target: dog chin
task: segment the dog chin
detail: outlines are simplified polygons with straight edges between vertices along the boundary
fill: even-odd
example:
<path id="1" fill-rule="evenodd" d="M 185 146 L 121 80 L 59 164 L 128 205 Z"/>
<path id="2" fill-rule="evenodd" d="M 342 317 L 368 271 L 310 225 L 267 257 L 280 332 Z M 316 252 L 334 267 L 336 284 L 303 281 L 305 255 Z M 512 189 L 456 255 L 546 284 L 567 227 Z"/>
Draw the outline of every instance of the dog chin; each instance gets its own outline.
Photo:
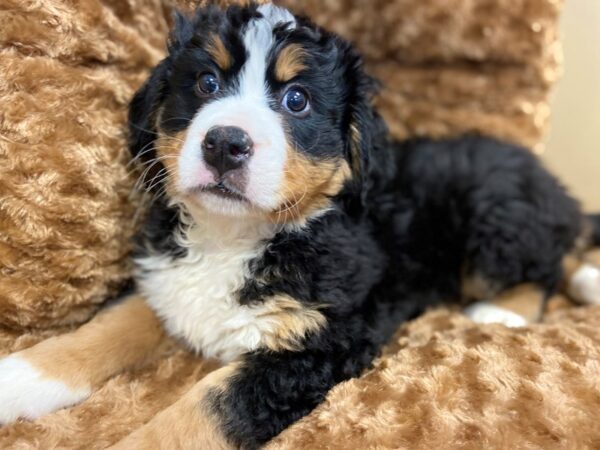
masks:
<path id="1" fill-rule="evenodd" d="M 210 213 L 222 216 L 233 217 L 247 217 L 255 214 L 255 209 L 248 201 L 232 198 L 227 198 L 221 195 L 210 192 L 204 191 L 193 194 L 192 201 L 198 206 Z"/>

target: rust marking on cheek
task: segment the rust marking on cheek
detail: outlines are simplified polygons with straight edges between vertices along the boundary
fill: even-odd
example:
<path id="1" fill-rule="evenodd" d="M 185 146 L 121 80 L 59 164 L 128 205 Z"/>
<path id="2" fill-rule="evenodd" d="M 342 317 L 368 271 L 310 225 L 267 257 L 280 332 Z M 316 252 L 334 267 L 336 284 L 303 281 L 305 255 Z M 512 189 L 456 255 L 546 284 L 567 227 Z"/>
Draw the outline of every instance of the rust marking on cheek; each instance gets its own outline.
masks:
<path id="1" fill-rule="evenodd" d="M 154 144 L 156 153 L 156 157 L 160 162 L 166 171 L 159 174 L 162 166 L 158 163 L 155 164 L 156 169 L 148 173 L 146 179 L 150 180 L 153 177 L 159 177 L 166 181 L 168 190 L 172 189 L 172 185 L 179 176 L 178 161 L 181 153 L 187 130 L 180 131 L 173 134 L 168 134 L 159 130 L 157 138 Z M 147 162 L 146 167 L 142 167 L 143 171 L 154 162 Z"/>
<path id="2" fill-rule="evenodd" d="M 181 153 L 186 134 L 186 129 L 172 134 L 169 134 L 159 131 L 155 143 L 155 148 L 158 158 L 164 158 L 165 163 L 174 157 L 178 157 Z"/>
<path id="3" fill-rule="evenodd" d="M 271 213 L 271 220 L 277 223 L 300 222 L 307 220 L 311 215 L 328 207 L 331 202 L 331 198 L 339 194 L 345 183 L 351 176 L 351 171 L 347 162 L 341 158 L 314 161 L 292 148 L 287 149 L 287 160 L 284 171 L 284 177 L 280 193 L 281 200 L 280 207 Z"/>
<path id="4" fill-rule="evenodd" d="M 231 68 L 232 64 L 232 57 L 230 53 L 226 48 L 220 36 L 214 33 L 212 33 L 207 42 L 205 49 L 211 57 L 221 70 L 225 71 Z"/>
<path id="5" fill-rule="evenodd" d="M 306 56 L 305 50 L 299 44 L 291 44 L 283 49 L 278 55 L 275 66 L 275 75 L 279 82 L 286 82 L 296 77 L 301 72 L 306 69 L 306 65 L 304 63 Z"/>

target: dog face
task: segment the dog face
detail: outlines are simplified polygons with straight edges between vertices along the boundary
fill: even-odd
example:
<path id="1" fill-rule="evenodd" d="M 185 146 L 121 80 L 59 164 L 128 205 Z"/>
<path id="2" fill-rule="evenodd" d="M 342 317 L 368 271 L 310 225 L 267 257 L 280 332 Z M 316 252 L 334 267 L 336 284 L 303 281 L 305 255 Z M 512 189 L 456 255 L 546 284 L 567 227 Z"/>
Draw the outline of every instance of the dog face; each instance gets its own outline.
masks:
<path id="1" fill-rule="evenodd" d="M 332 201 L 344 188 L 358 180 L 367 160 L 369 125 L 372 114 L 370 104 L 374 83 L 364 74 L 360 59 L 347 43 L 283 9 L 269 4 L 259 6 L 251 4 L 222 10 L 214 6 L 199 10 L 192 19 L 179 14 L 170 40 L 168 57 L 159 64 L 132 102 L 130 114 L 131 149 L 150 168 L 146 173 L 149 185 L 159 186 L 162 182 L 171 199 L 216 214 L 234 216 L 261 215 L 274 222 L 298 222 L 328 208 Z"/>

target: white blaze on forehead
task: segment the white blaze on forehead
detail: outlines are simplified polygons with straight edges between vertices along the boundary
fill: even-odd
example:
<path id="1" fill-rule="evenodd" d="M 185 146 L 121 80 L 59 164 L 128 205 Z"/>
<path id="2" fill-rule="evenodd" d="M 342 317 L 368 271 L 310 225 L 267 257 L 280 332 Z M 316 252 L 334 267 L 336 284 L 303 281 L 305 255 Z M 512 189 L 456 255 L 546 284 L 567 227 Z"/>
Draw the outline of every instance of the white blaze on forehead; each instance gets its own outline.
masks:
<path id="1" fill-rule="evenodd" d="M 289 28 L 295 28 L 295 19 L 291 13 L 285 9 L 269 4 L 259 6 L 258 10 L 264 17 L 252 20 L 249 24 L 244 34 L 244 43 L 248 56 L 247 60 L 242 71 L 240 82 L 240 94 L 255 97 L 267 102 L 268 85 L 267 87 L 265 77 L 267 67 L 269 53 L 274 45 L 273 29 L 278 25 L 287 23 Z"/>
<path id="2" fill-rule="evenodd" d="M 254 205 L 269 210 L 279 205 L 279 190 L 283 176 L 286 157 L 286 136 L 280 116 L 271 108 L 269 88 L 266 81 L 269 55 L 275 44 L 273 29 L 278 25 L 287 24 L 288 28 L 293 28 L 297 25 L 292 14 L 285 9 L 266 3 L 258 8 L 263 17 L 251 20 L 243 31 L 243 40 L 247 56 L 238 78 L 235 90 L 231 95 L 209 103 L 198 111 L 188 130 L 179 162 L 179 188 L 184 191 L 215 182 L 214 177 L 207 169 L 202 156 L 202 143 L 208 130 L 216 126 L 237 126 L 246 131 L 254 143 L 254 153 L 248 164 L 248 181 L 245 194 Z"/>
<path id="3" fill-rule="evenodd" d="M 295 18 L 291 12 L 284 8 L 276 6 L 271 3 L 266 3 L 258 6 L 258 11 L 262 14 L 263 18 L 269 22 L 273 27 L 279 24 L 284 23 L 289 23 L 291 28 L 295 28 L 296 24 Z"/>

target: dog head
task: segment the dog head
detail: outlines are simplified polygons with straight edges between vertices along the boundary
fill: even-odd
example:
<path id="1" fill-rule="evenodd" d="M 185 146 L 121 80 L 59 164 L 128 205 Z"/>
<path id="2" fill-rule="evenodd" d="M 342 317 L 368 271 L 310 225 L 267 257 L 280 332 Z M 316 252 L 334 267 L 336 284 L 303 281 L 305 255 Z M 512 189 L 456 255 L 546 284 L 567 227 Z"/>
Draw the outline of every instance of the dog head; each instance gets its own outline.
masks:
<path id="1" fill-rule="evenodd" d="M 370 105 L 376 84 L 364 73 L 361 59 L 348 43 L 284 9 L 269 4 L 251 5 L 233 6 L 226 9 L 211 6 L 198 10 L 192 18 L 177 13 L 169 42 L 168 55 L 154 70 L 132 101 L 130 112 L 130 146 L 133 154 L 146 165 L 145 180 L 149 188 L 163 187 L 173 201 L 210 213 L 234 217 L 261 216 L 273 222 L 286 223 L 300 222 L 329 208 L 333 199 L 346 189 L 359 189 L 367 167 L 375 115 Z"/>

